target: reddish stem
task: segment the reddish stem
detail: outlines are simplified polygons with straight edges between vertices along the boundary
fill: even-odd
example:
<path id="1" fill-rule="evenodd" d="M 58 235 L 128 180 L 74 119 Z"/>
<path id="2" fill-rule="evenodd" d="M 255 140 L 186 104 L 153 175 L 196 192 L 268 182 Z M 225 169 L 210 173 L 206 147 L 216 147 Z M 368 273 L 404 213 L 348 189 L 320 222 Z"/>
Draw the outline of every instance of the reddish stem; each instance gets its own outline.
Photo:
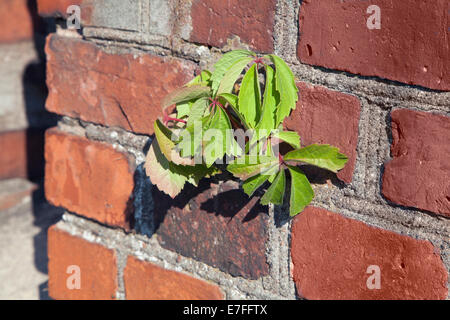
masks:
<path id="1" fill-rule="evenodd" d="M 168 117 L 168 119 L 167 117 L 168 121 L 174 121 L 176 122 L 187 123 L 185 120 L 176 118 Z"/>
<path id="2" fill-rule="evenodd" d="M 185 120 L 171 117 L 168 115 L 166 109 L 164 109 L 163 112 L 163 122 L 165 126 L 166 124 L 166 127 L 169 121 L 173 121 L 177 122 L 186 123 L 186 121 Z"/>
<path id="3" fill-rule="evenodd" d="M 262 57 L 257 57 L 259 58 L 255 58 L 252 62 L 257 64 L 257 67 L 258 69 L 260 64 L 264 65 L 264 62 Z"/>
<path id="4" fill-rule="evenodd" d="M 280 152 L 279 154 L 279 163 L 280 165 L 284 165 L 285 163 L 282 155 L 281 154 Z"/>

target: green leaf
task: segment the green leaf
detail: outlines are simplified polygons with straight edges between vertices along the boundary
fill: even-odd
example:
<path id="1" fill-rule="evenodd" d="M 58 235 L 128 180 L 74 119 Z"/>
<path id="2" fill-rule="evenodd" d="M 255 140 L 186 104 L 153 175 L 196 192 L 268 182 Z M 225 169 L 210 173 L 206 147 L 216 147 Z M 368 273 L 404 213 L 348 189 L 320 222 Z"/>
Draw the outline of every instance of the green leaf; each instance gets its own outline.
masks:
<path id="1" fill-rule="evenodd" d="M 333 172 L 336 172 L 344 167 L 348 159 L 344 154 L 339 153 L 339 149 L 326 144 L 322 145 L 313 144 L 301 149 L 294 150 L 288 153 L 284 156 L 284 160 L 289 160 L 307 163 L 322 168 L 329 170 Z"/>
<path id="2" fill-rule="evenodd" d="M 161 151 L 167 159 L 175 164 L 180 165 L 193 165 L 193 159 L 181 157 L 178 150 L 175 147 L 178 137 L 158 120 L 155 120 L 154 126 L 155 136 Z"/>
<path id="3" fill-rule="evenodd" d="M 237 177 L 243 180 L 246 180 L 251 177 L 258 174 L 263 173 L 275 165 L 278 165 L 279 160 L 275 157 L 271 156 L 263 156 L 247 155 L 246 155 L 234 160 L 227 166 L 227 170 Z"/>
<path id="4" fill-rule="evenodd" d="M 224 100 L 225 102 L 224 104 L 228 103 L 234 112 L 239 118 L 245 129 L 248 129 L 249 127 L 243 115 L 239 112 L 238 105 L 238 96 L 235 95 L 231 93 L 221 93 L 218 97 Z"/>
<path id="5" fill-rule="evenodd" d="M 173 198 L 181 192 L 186 182 L 190 183 L 197 186 L 200 180 L 205 177 L 209 177 L 220 172 L 221 171 L 214 167 L 208 168 L 203 164 L 191 165 L 178 165 L 168 160 L 162 152 L 160 145 L 157 140 L 154 140 L 147 155 L 144 168 L 152 183 L 158 187 L 158 189 L 166 193 Z"/>
<path id="6" fill-rule="evenodd" d="M 217 90 L 217 95 L 219 95 L 223 93 L 231 93 L 233 89 L 234 85 L 245 66 L 252 61 L 253 57 L 243 57 L 238 60 L 228 69 L 220 82 L 220 84 Z"/>
<path id="7" fill-rule="evenodd" d="M 202 117 L 203 117 L 208 106 L 208 100 L 205 98 L 200 98 L 192 105 L 189 114 L 186 126 L 187 127 L 193 126 L 196 121 L 201 121 Z"/>
<path id="8" fill-rule="evenodd" d="M 230 121 L 228 117 L 221 107 L 217 106 L 211 121 L 210 126 L 206 134 L 203 138 L 203 140 L 207 139 L 204 152 L 204 160 L 208 168 L 218 159 L 222 159 L 224 155 L 227 150 L 227 131 L 231 129 L 231 125 Z"/>
<path id="9" fill-rule="evenodd" d="M 201 85 L 194 85 L 187 87 L 183 87 L 176 89 L 169 94 L 163 99 L 162 103 L 162 107 L 164 108 L 178 103 L 200 98 L 203 97 L 208 97 L 210 93 L 210 87 L 205 86 Z"/>
<path id="10" fill-rule="evenodd" d="M 220 107 L 216 107 L 216 110 L 210 123 L 209 130 L 205 133 L 210 137 L 206 137 L 210 140 L 206 144 L 204 155 L 206 165 L 209 167 L 218 159 L 222 159 L 225 154 L 232 156 L 240 156 L 242 151 L 235 141 L 231 129 L 230 119 L 224 110 Z"/>
<path id="11" fill-rule="evenodd" d="M 184 85 L 187 87 L 189 87 L 195 85 L 210 86 L 210 84 L 211 72 L 207 70 L 203 70 L 200 75 L 197 76 L 193 79 Z"/>
<path id="12" fill-rule="evenodd" d="M 222 93 L 217 97 L 222 97 L 225 101 L 229 103 L 229 104 L 237 114 L 238 112 L 238 96 L 235 95 L 231 93 Z"/>
<path id="13" fill-rule="evenodd" d="M 252 196 L 255 191 L 264 184 L 264 182 L 268 180 L 272 175 L 275 176 L 279 168 L 277 165 L 276 165 L 271 168 L 269 168 L 266 172 L 259 174 L 256 175 L 248 179 L 243 183 L 243 187 L 244 191 L 248 196 Z"/>
<path id="14" fill-rule="evenodd" d="M 172 161 L 172 149 L 174 148 L 175 144 L 173 140 L 172 139 L 172 132 L 166 127 L 162 124 L 160 120 L 156 119 L 158 120 L 155 120 L 154 125 L 155 136 L 162 152 L 166 157 L 169 161 Z"/>
<path id="15" fill-rule="evenodd" d="M 202 178 L 206 177 L 210 177 L 221 172 L 219 169 L 214 166 L 212 166 L 208 168 L 206 165 L 202 164 L 198 164 L 194 166 L 186 166 L 183 168 L 188 175 L 188 177 L 189 177 L 187 181 L 197 187 L 199 183 Z"/>
<path id="16" fill-rule="evenodd" d="M 176 105 L 177 115 L 178 118 L 180 119 L 188 115 L 189 115 L 190 109 L 193 103 L 194 102 L 188 101 L 190 102 L 181 103 Z"/>
<path id="17" fill-rule="evenodd" d="M 239 92 L 239 103 L 238 107 L 239 111 L 244 117 L 248 125 L 252 128 L 254 128 L 259 120 L 261 112 L 261 96 L 257 70 L 256 65 L 254 63 L 246 73 L 242 81 L 241 86 Z"/>
<path id="18" fill-rule="evenodd" d="M 209 126 L 210 119 L 207 115 L 200 120 L 185 128 L 179 135 L 180 139 L 177 145 L 177 149 L 180 153 L 182 157 L 190 157 L 188 156 L 200 157 L 200 159 L 195 159 L 196 162 L 201 160 L 201 156 L 202 138 L 203 132 L 207 130 Z"/>
<path id="19" fill-rule="evenodd" d="M 144 168 L 152 183 L 158 187 L 158 189 L 164 192 L 173 198 L 181 192 L 188 178 L 183 172 L 179 170 L 177 166 L 169 161 L 164 155 L 161 150 L 157 140 L 154 140 L 146 157 Z"/>
<path id="20" fill-rule="evenodd" d="M 201 75 L 199 75 L 197 76 L 187 83 L 186 82 L 185 87 L 189 87 L 194 85 L 198 85 L 202 84 L 202 80 Z"/>
<path id="21" fill-rule="evenodd" d="M 208 70 L 203 70 L 201 73 L 201 79 L 202 83 L 204 83 L 208 85 L 210 84 L 211 80 L 212 73 Z"/>
<path id="22" fill-rule="evenodd" d="M 291 131 L 275 131 L 272 136 L 286 142 L 295 148 L 300 148 L 300 138 L 297 132 Z"/>
<path id="23" fill-rule="evenodd" d="M 274 64 L 276 69 L 275 77 L 276 81 L 276 89 L 280 96 L 280 101 L 277 107 L 276 116 L 276 126 L 283 122 L 284 118 L 290 114 L 291 110 L 295 109 L 297 100 L 298 100 L 298 94 L 297 96 L 298 89 L 295 83 L 294 75 L 288 65 L 279 57 L 272 54 L 268 56 Z"/>
<path id="24" fill-rule="evenodd" d="M 291 178 L 291 183 L 290 206 L 290 216 L 294 216 L 299 213 L 311 202 L 314 197 L 314 192 L 307 178 L 303 172 L 299 168 L 291 166 L 287 166 L 290 172 Z"/>
<path id="25" fill-rule="evenodd" d="M 270 66 L 266 66 L 266 76 L 265 89 L 262 110 L 262 114 L 261 119 L 258 124 L 256 128 L 259 130 L 265 130 L 267 133 L 267 135 L 261 138 L 267 137 L 271 130 L 276 128 L 275 125 L 275 119 L 276 107 L 279 101 L 279 95 L 275 89 L 275 82 L 274 71 Z"/>
<path id="26" fill-rule="evenodd" d="M 233 50 L 223 55 L 221 59 L 214 65 L 214 71 L 211 76 L 211 85 L 214 96 L 216 93 L 220 83 L 225 74 L 236 61 L 242 58 L 255 55 L 253 52 L 245 50 Z"/>
<path id="27" fill-rule="evenodd" d="M 285 172 L 284 170 L 280 170 L 277 175 L 272 184 L 268 189 L 261 199 L 260 202 L 261 204 L 266 205 L 269 203 L 280 205 L 283 203 L 283 199 L 285 190 L 286 179 L 285 176 Z"/>

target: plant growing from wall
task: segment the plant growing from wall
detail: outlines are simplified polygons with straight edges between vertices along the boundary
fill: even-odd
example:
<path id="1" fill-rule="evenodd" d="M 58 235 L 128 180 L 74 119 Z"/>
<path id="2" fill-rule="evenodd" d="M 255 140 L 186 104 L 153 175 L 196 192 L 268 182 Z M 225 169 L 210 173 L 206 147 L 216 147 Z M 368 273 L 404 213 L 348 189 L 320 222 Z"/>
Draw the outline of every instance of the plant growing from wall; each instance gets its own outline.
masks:
<path id="1" fill-rule="evenodd" d="M 302 211 L 313 199 L 314 193 L 308 180 L 298 165 L 307 164 L 312 165 L 335 172 L 343 168 L 348 159 L 334 147 L 326 144 L 320 145 L 314 144 L 301 148 L 299 134 L 283 129 L 283 121 L 296 106 L 298 91 L 292 71 L 280 57 L 271 54 L 259 58 L 255 53 L 245 50 L 237 50 L 226 53 L 215 65 L 213 72 L 206 70 L 182 87 L 169 94 L 163 101 L 163 118 L 154 122 L 155 136 L 147 156 L 145 169 L 153 184 L 173 198 L 181 192 L 186 183 L 197 185 L 202 178 L 212 176 L 226 170 L 243 181 L 243 191 L 251 197 L 259 188 L 268 185 L 260 201 L 264 206 L 270 203 L 278 205 L 283 203 L 286 186 L 286 174 L 290 174 L 290 215 L 293 216 Z M 281 143 L 288 145 L 291 150 L 281 155 L 279 147 Z"/>

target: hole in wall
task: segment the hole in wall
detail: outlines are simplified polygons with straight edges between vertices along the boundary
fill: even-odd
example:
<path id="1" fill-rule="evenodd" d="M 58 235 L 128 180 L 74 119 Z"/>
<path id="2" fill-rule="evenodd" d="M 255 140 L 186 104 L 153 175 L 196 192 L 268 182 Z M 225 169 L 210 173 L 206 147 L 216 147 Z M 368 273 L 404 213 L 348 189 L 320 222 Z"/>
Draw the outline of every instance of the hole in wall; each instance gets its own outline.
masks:
<path id="1" fill-rule="evenodd" d="M 308 56 L 312 56 L 312 54 L 313 54 L 311 45 L 307 44 L 306 47 Z"/>

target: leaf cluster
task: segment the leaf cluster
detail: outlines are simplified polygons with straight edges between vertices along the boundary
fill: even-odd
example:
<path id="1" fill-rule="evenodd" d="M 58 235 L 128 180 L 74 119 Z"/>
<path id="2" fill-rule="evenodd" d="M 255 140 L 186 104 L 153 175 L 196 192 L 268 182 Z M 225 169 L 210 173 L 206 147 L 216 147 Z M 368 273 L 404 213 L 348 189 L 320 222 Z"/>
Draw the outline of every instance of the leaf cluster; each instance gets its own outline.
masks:
<path id="1" fill-rule="evenodd" d="M 153 184 L 173 198 L 181 191 L 186 183 L 197 185 L 202 178 L 209 177 L 221 172 L 220 168 L 224 168 L 235 176 L 241 179 L 244 192 L 251 196 L 259 189 L 268 185 L 260 201 L 264 205 L 271 203 L 278 205 L 282 205 L 286 188 L 286 174 L 290 175 L 290 215 L 294 216 L 303 210 L 313 199 L 314 193 L 308 180 L 300 166 L 306 164 L 336 172 L 344 167 L 348 159 L 336 148 L 326 144 L 301 147 L 300 138 L 297 132 L 284 130 L 283 121 L 295 109 L 298 98 L 298 91 L 291 68 L 279 57 L 271 54 L 259 58 L 254 52 L 243 50 L 236 50 L 227 53 L 215 64 L 213 72 L 206 70 L 182 87 L 170 93 L 163 101 L 163 118 L 154 122 L 155 137 L 147 156 L 145 169 Z M 288 145 L 290 150 L 282 155 L 279 150 L 282 143 Z"/>

